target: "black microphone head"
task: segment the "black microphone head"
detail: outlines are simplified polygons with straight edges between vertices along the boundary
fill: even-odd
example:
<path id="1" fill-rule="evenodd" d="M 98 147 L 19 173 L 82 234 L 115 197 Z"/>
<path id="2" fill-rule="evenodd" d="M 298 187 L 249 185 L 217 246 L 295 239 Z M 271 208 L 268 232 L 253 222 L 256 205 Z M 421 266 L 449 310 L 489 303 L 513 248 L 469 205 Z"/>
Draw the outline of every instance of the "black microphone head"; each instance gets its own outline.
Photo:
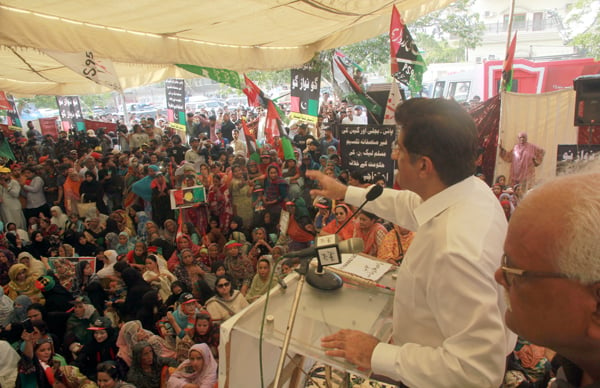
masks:
<path id="1" fill-rule="evenodd" d="M 366 201 L 372 201 L 378 198 L 383 192 L 383 186 L 376 184 L 369 189 L 369 190 L 366 195 Z"/>

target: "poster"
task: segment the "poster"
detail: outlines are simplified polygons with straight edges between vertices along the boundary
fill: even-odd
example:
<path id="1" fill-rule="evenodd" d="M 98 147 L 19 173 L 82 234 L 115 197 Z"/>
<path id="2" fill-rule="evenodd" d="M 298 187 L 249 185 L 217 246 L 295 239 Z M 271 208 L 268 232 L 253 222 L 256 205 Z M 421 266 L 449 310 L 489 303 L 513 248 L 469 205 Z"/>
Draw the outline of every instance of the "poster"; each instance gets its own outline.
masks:
<path id="1" fill-rule="evenodd" d="M 193 207 L 197 204 L 201 203 L 206 202 L 206 194 L 204 186 L 192 186 L 186 188 L 170 190 L 170 199 L 171 209 L 177 209 Z"/>
<path id="2" fill-rule="evenodd" d="M 105 129 L 104 133 L 116 133 L 117 128 L 117 124 L 115 123 L 106 122 L 89 120 L 84 120 L 84 121 L 86 129 L 91 129 L 95 131 L 95 133 L 98 129 L 103 128 Z"/>
<path id="3" fill-rule="evenodd" d="M 185 100 L 185 84 L 183 79 L 167 79 L 165 82 L 165 90 L 169 121 L 172 122 L 186 125 Z"/>
<path id="4" fill-rule="evenodd" d="M 42 118 L 38 119 L 41 132 L 43 136 L 50 135 L 55 139 L 56 142 L 58 136 L 57 125 L 57 120 L 56 116 L 51 118 Z"/>
<path id="5" fill-rule="evenodd" d="M 95 274 L 97 271 L 96 262 L 96 258 L 94 257 L 52 257 L 50 258 L 49 259 L 49 263 L 52 269 L 55 270 L 54 263 L 55 260 L 62 259 L 67 259 L 73 263 L 73 266 L 76 266 L 78 262 L 82 261 L 86 261 L 89 262 Z"/>
<path id="6" fill-rule="evenodd" d="M 63 130 L 68 131 L 72 128 L 81 131 L 85 130 L 84 118 L 81 110 L 80 101 L 78 96 L 56 96 L 57 103 L 59 108 L 59 113 L 63 126 Z"/>
<path id="7" fill-rule="evenodd" d="M 303 115 L 318 116 L 318 109 L 320 93 L 320 69 L 316 69 L 312 64 L 306 64 L 300 68 L 291 69 L 291 112 L 299 113 Z"/>
<path id="8" fill-rule="evenodd" d="M 396 139 L 396 126 L 372 125 L 343 125 L 339 127 L 340 150 L 344 158 L 342 158 L 342 168 L 351 171 L 359 170 L 363 172 L 363 178 L 367 181 L 371 182 L 375 176 L 382 175 L 384 178 L 388 187 L 392 186 L 393 182 L 395 163 L 391 156 L 393 144 Z"/>
<path id="9" fill-rule="evenodd" d="M 585 168 L 588 163 L 600 158 L 600 145 L 584 145 L 572 144 L 570 145 L 558 145 L 557 148 L 556 175 L 565 175 L 577 172 Z"/>

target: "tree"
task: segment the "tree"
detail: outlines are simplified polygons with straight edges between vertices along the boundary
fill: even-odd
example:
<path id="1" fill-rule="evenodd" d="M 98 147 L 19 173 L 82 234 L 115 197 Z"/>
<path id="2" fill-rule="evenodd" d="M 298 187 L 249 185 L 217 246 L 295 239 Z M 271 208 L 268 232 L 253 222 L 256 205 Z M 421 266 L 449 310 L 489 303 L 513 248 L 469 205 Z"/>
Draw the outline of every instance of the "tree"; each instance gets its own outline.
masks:
<path id="1" fill-rule="evenodd" d="M 567 31 L 572 37 L 569 43 L 574 46 L 576 46 L 583 50 L 585 54 L 600 59 L 600 1 L 596 0 L 579 0 L 574 3 L 570 12 L 565 21 L 567 25 Z"/>
<path id="2" fill-rule="evenodd" d="M 467 60 L 466 54 L 468 48 L 473 49 L 482 43 L 485 27 L 478 13 L 470 12 L 475 0 L 459 0 L 444 9 L 433 12 L 418 19 L 409 27 L 414 36 L 418 36 L 424 41 L 416 40 L 419 49 L 426 52 L 425 59 L 430 63 L 435 63 L 434 59 L 429 57 L 428 52 L 431 51 L 435 53 L 445 60 L 448 56 L 453 57 L 456 53 L 455 49 L 459 49 L 463 54 L 461 58 L 458 58 L 454 61 L 460 61 Z M 457 39 L 457 47 L 453 48 L 445 41 L 451 39 Z M 431 38 L 432 39 L 425 39 L 425 35 Z"/>

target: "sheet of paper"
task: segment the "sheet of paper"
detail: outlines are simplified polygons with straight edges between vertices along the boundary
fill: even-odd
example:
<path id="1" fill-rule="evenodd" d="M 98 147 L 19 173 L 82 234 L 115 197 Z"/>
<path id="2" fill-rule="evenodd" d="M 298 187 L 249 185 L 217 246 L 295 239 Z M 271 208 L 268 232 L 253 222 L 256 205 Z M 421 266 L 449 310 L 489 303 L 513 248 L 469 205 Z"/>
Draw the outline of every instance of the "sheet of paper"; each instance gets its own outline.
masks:
<path id="1" fill-rule="evenodd" d="M 359 254 L 342 254 L 342 263 L 331 267 L 360 277 L 366 279 L 371 280 L 376 282 L 380 280 L 386 272 L 390 270 L 392 266 L 391 264 L 381 261 L 375 260 L 362 256 Z"/>

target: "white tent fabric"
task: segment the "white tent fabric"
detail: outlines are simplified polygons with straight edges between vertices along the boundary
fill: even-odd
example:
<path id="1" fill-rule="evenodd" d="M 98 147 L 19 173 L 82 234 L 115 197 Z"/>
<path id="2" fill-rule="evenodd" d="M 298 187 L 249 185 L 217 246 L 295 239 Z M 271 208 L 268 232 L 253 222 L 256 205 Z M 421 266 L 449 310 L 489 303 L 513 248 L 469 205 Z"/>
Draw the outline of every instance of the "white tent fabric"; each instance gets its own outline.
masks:
<path id="1" fill-rule="evenodd" d="M 74 73 L 42 53 L 42 49 L 74 53 L 92 50 L 96 56 L 113 61 L 122 86 L 126 88 L 152 83 L 171 77 L 194 77 L 189 73 L 177 68 L 173 64 L 186 64 L 229 69 L 239 71 L 282 69 L 298 66 L 310 60 L 316 52 L 357 42 L 386 32 L 389 28 L 392 5 L 396 4 L 405 21 L 410 22 L 423 15 L 448 5 L 454 0 L 226 0 L 192 2 L 184 0 L 87 1 L 65 0 L 1 0 L 0 8 L 0 89 L 17 94 L 73 94 L 98 93 L 108 90 Z"/>
<path id="2" fill-rule="evenodd" d="M 508 151 L 517 142 L 518 132 L 526 132 L 528 136 L 528 141 L 541 147 L 546 151 L 542 164 L 536 168 L 536 185 L 556 176 L 557 152 L 557 144 L 577 144 L 578 127 L 574 127 L 575 92 L 572 88 L 559 91 L 540 94 L 530 94 L 504 93 L 501 98 L 502 103 L 501 107 L 499 139 Z M 510 165 L 497 156 L 495 172 L 495 177 L 502 174 L 509 178 Z"/>

